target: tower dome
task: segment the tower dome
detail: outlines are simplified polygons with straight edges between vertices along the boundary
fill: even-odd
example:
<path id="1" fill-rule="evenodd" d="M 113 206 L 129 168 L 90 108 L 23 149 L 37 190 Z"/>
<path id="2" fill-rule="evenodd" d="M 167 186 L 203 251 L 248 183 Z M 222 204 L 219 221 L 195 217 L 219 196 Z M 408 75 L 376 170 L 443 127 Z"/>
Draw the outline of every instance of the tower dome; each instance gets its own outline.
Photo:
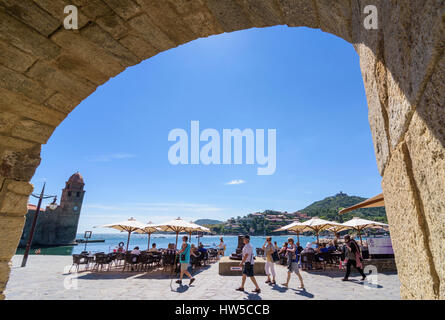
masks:
<path id="1" fill-rule="evenodd" d="M 84 184 L 84 181 L 82 175 L 78 172 L 77 172 L 71 176 L 68 181 L 68 183 L 80 184 Z"/>

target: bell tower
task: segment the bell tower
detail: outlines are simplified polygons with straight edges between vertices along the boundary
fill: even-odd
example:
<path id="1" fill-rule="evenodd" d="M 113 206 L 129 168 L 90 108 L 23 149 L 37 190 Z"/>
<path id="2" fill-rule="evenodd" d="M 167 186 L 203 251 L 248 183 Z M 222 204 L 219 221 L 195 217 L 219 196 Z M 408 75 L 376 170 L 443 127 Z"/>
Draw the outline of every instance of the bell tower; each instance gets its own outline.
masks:
<path id="1" fill-rule="evenodd" d="M 77 172 L 71 176 L 67 182 L 65 187 L 62 191 L 62 195 L 60 205 L 62 214 L 68 213 L 76 215 L 77 214 L 79 216 L 85 192 L 84 187 L 85 184 L 82 176 Z"/>

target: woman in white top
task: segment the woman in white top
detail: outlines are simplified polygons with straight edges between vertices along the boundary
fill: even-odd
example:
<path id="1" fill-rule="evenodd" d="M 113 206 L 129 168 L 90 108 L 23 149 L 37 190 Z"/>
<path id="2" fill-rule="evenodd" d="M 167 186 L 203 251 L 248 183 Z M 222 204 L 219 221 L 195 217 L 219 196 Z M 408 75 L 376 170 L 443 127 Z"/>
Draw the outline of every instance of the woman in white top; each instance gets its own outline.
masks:
<path id="1" fill-rule="evenodd" d="M 276 278 L 275 280 L 276 275 L 274 267 L 274 262 L 272 256 L 273 252 L 274 252 L 279 249 L 273 244 L 272 243 L 272 239 L 271 237 L 267 237 L 265 242 L 262 248 L 264 251 L 266 258 L 265 270 L 267 277 L 266 283 L 270 283 L 274 285 L 276 284 Z M 270 275 L 272 275 L 273 281 L 271 281 Z"/>
<path id="2" fill-rule="evenodd" d="M 220 256 L 224 256 L 225 251 L 226 247 L 226 246 L 223 240 L 223 237 L 221 237 L 220 240 L 220 244 L 218 246 L 218 257 Z"/>

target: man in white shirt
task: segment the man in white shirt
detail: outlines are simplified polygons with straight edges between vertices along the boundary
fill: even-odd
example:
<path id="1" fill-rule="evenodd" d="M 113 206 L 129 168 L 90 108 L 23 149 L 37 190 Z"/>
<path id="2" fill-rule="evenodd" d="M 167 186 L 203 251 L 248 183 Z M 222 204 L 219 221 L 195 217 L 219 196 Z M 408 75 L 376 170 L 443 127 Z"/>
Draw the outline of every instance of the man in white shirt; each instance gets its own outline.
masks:
<path id="1" fill-rule="evenodd" d="M 246 235 L 243 240 L 245 244 L 242 251 L 242 260 L 239 266 L 243 266 L 242 286 L 235 290 L 245 292 L 244 287 L 247 277 L 249 277 L 257 289 L 253 290 L 253 292 L 258 293 L 262 292 L 261 291 L 254 276 L 254 263 L 253 248 L 250 242 L 250 236 Z"/>

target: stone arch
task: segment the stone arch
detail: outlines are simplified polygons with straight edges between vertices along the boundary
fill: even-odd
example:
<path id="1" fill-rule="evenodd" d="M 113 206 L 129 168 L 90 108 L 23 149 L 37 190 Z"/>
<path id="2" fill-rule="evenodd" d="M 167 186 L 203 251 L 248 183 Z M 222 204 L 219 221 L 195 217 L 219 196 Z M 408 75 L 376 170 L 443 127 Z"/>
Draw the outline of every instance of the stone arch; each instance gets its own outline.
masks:
<path id="1" fill-rule="evenodd" d="M 127 68 L 166 50 L 201 37 L 250 28 L 280 25 L 314 27 L 336 35 L 353 44 L 358 53 L 367 96 L 370 122 L 378 167 L 383 179 L 382 183 L 401 285 L 402 298 L 445 298 L 445 84 L 445 2 L 441 0 L 409 1 L 383 0 L 71 0 L 0 0 L 0 242 L 0 299 L 8 278 L 10 259 L 15 252 L 22 231 L 28 198 L 33 188 L 29 182 L 40 162 L 40 147 L 47 142 L 53 131 L 74 108 L 100 85 Z M 72 3 L 79 8 L 79 30 L 63 29 L 64 7 Z M 364 7 L 373 4 L 378 10 L 378 30 L 366 30 L 363 25 Z"/>

